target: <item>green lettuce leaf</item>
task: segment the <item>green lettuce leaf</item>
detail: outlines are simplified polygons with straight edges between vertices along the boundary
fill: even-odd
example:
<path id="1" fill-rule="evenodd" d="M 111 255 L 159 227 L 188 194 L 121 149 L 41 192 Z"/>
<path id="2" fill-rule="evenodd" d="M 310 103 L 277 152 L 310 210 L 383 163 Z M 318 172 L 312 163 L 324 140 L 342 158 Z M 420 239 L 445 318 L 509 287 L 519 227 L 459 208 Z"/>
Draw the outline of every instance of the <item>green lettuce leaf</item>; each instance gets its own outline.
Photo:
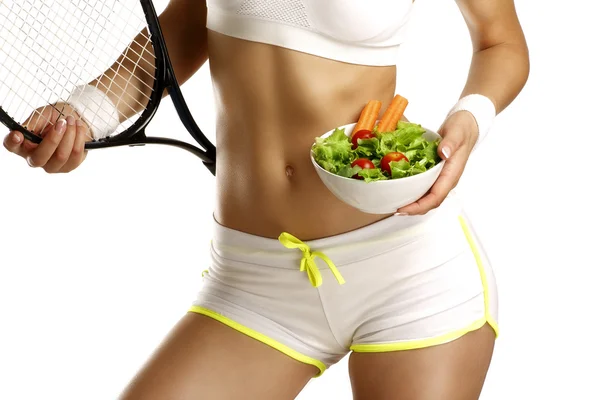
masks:
<path id="1" fill-rule="evenodd" d="M 438 139 L 434 141 L 428 142 L 423 152 L 422 157 L 428 160 L 428 162 L 426 165 L 427 168 L 431 168 L 435 166 L 441 159 L 438 154 L 438 147 L 440 140 Z"/>
<path id="2" fill-rule="evenodd" d="M 370 159 L 377 156 L 378 152 L 379 154 L 380 141 L 377 137 L 369 139 L 357 139 L 358 147 L 354 150 L 359 158 L 368 158 Z"/>
<path id="3" fill-rule="evenodd" d="M 353 167 L 346 165 L 339 169 L 337 173 L 338 175 L 349 178 L 353 177 L 355 175 L 361 171 L 363 171 L 361 167 L 356 165 Z"/>
<path id="4" fill-rule="evenodd" d="M 408 176 L 409 176 L 409 169 L 411 168 L 410 163 L 405 160 L 400 160 L 402 161 L 394 161 L 390 162 L 391 178 L 394 179 L 402 178 Z"/>
<path id="5" fill-rule="evenodd" d="M 426 145 L 427 141 L 421 136 L 416 138 L 407 146 L 408 151 L 409 150 L 414 150 L 423 149 Z"/>
<path id="6" fill-rule="evenodd" d="M 376 168 L 374 169 L 361 169 L 358 173 L 358 175 L 364 178 L 365 182 L 369 182 L 390 179 L 386 176 L 385 176 L 380 168 Z"/>
<path id="7" fill-rule="evenodd" d="M 398 161 L 394 161 L 390 162 L 391 178 L 394 179 L 402 178 L 419 174 L 424 172 L 429 168 L 426 166 L 432 162 L 428 158 L 423 158 L 418 161 L 414 163 L 408 162 L 405 160 Z"/>
<path id="8" fill-rule="evenodd" d="M 410 167 L 409 172 L 411 176 L 414 175 L 425 172 L 427 170 L 426 165 L 429 161 L 427 159 L 423 159 L 418 162 Z"/>
<path id="9" fill-rule="evenodd" d="M 328 171 L 337 174 L 344 167 L 348 167 L 357 158 L 355 153 L 352 150 L 352 145 L 345 133 L 343 129 L 335 129 L 333 133 L 327 138 L 316 138 L 315 144 L 313 147 L 313 153 L 315 161 L 323 168 Z"/>
<path id="10" fill-rule="evenodd" d="M 418 156 L 419 152 L 418 150 L 407 150 L 409 151 L 405 151 L 404 154 L 409 160 L 410 161 L 412 161 Z"/>
<path id="11" fill-rule="evenodd" d="M 398 139 L 397 135 L 393 131 L 388 133 L 384 133 L 379 136 L 380 141 L 379 152 L 379 156 L 382 157 L 391 152 L 402 152 L 406 151 L 406 147 Z"/>
<path id="12" fill-rule="evenodd" d="M 404 153 L 409 150 L 419 148 L 425 140 L 422 135 L 426 130 L 420 125 L 403 121 L 400 121 L 396 130 L 392 132 L 384 133 L 379 135 L 380 143 L 379 154 L 381 157 L 390 152 L 400 152 Z"/>

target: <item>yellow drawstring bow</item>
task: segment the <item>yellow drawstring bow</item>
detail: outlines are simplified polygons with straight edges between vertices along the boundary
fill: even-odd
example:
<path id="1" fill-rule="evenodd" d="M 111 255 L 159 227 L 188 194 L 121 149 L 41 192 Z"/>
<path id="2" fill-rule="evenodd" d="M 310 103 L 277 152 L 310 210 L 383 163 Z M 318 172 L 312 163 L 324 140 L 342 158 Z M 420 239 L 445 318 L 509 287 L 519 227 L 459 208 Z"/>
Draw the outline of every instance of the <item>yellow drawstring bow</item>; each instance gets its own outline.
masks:
<path id="1" fill-rule="evenodd" d="M 297 248 L 302 251 L 303 255 L 300 264 L 300 271 L 307 271 L 307 274 L 311 283 L 315 287 L 322 285 L 322 277 L 318 267 L 316 264 L 315 259 L 317 257 L 321 258 L 329 267 L 339 284 L 343 284 L 346 282 L 335 265 L 324 253 L 316 251 L 311 251 L 310 247 L 299 239 L 288 233 L 284 232 L 279 237 L 279 241 L 286 247 L 291 249 L 293 248 Z"/>

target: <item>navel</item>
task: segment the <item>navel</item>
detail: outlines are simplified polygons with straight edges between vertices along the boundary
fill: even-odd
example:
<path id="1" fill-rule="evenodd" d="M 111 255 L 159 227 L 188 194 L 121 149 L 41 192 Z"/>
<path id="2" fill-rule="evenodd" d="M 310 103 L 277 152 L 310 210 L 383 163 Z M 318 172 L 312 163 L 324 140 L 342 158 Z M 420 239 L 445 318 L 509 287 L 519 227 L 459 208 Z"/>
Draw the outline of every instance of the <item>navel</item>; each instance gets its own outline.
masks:
<path id="1" fill-rule="evenodd" d="M 294 169 L 291 165 L 287 165 L 285 169 L 286 176 L 289 178 L 293 176 L 294 174 Z"/>

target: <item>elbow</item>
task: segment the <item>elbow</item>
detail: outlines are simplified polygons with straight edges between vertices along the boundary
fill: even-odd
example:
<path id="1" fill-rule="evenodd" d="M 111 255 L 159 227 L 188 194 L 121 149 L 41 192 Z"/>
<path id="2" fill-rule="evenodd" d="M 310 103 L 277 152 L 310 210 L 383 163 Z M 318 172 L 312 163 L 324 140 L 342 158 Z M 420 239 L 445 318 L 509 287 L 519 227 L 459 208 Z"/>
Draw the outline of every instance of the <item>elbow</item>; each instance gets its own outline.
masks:
<path id="1" fill-rule="evenodd" d="M 528 46 L 524 39 L 522 42 L 517 45 L 517 49 L 516 51 L 518 55 L 517 63 L 519 64 L 520 76 L 521 74 L 522 87 L 524 87 L 528 80 L 530 75 L 531 67 L 530 56 Z"/>
<path id="2" fill-rule="evenodd" d="M 526 83 L 529 77 L 530 72 L 531 68 L 529 48 L 526 40 L 524 36 L 521 36 L 520 40 L 517 41 L 514 45 L 516 49 L 517 54 L 519 54 L 519 62 L 521 65 L 524 83 Z"/>
<path id="3" fill-rule="evenodd" d="M 517 34 L 512 34 L 503 44 L 508 47 L 513 58 L 515 67 L 517 71 L 523 87 L 526 83 L 528 81 L 531 69 L 531 64 L 529 48 L 528 44 L 523 31 L 519 29 Z"/>
<path id="4" fill-rule="evenodd" d="M 502 49 L 501 52 L 504 58 L 510 60 L 510 68 L 513 79 L 520 86 L 519 91 L 523 88 L 528 81 L 531 69 L 531 64 L 528 46 L 524 38 L 517 41 L 503 42 L 491 47 L 498 47 Z"/>

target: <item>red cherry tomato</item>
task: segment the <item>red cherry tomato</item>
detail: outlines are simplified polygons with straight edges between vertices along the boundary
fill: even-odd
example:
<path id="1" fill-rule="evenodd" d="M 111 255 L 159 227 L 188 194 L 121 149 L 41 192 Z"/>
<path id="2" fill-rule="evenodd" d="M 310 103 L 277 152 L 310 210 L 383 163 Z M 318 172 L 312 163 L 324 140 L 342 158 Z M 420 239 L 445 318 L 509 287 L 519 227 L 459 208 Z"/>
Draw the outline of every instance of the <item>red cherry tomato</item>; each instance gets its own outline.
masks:
<path id="1" fill-rule="evenodd" d="M 383 157 L 380 164 L 380 168 L 388 173 L 388 175 L 391 175 L 391 169 L 389 164 L 393 161 L 399 161 L 404 160 L 409 161 L 408 159 L 403 153 L 399 152 L 390 152 Z"/>
<path id="2" fill-rule="evenodd" d="M 357 166 L 361 167 L 363 169 L 373 169 L 376 167 L 375 166 L 369 159 L 365 158 L 359 158 L 351 163 L 351 167 Z M 353 178 L 362 180 L 365 179 L 357 174 L 353 176 Z"/>
<path id="3" fill-rule="evenodd" d="M 352 137 L 352 141 L 353 145 L 352 148 L 355 149 L 358 147 L 358 139 L 368 139 L 373 138 L 376 136 L 369 130 L 363 129 L 365 130 L 360 130 L 355 133 Z"/>

